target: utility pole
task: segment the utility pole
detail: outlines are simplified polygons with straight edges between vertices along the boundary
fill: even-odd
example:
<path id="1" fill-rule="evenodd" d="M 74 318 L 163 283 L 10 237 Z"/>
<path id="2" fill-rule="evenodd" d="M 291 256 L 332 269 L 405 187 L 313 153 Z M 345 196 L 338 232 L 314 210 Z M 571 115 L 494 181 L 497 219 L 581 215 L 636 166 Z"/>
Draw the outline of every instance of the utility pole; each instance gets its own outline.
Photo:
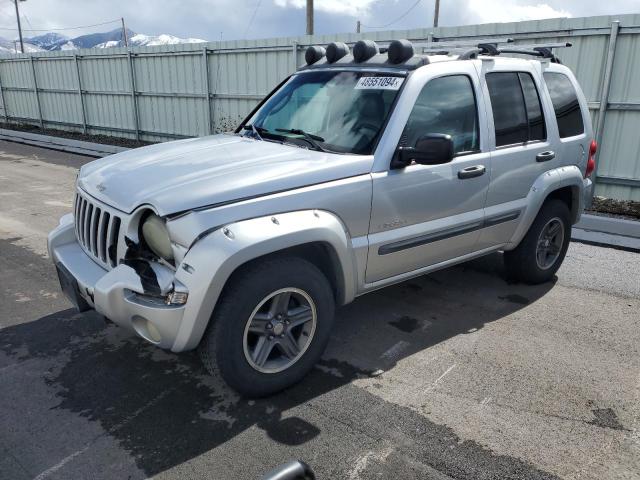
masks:
<path id="1" fill-rule="evenodd" d="M 433 23 L 433 27 L 436 28 L 438 27 L 439 11 L 440 4 L 440 0 L 435 0 L 434 18 Z"/>
<path id="2" fill-rule="evenodd" d="M 19 35 L 20 45 L 21 49 L 21 53 L 24 53 L 24 46 L 22 33 L 20 17 L 19 10 L 18 2 L 21 1 L 26 1 L 24 0 L 14 0 L 16 13 L 17 23 Z"/>
<path id="3" fill-rule="evenodd" d="M 314 9 L 313 0 L 307 0 L 306 5 L 306 35 L 314 35 Z"/>
<path id="4" fill-rule="evenodd" d="M 128 44 L 127 33 L 124 19 L 125 18 L 121 17 L 122 27 L 122 31 L 125 47 L 128 47 Z"/>
<path id="5" fill-rule="evenodd" d="M 360 33 L 361 31 L 361 24 L 360 20 L 357 20 L 356 29 L 356 33 Z"/>

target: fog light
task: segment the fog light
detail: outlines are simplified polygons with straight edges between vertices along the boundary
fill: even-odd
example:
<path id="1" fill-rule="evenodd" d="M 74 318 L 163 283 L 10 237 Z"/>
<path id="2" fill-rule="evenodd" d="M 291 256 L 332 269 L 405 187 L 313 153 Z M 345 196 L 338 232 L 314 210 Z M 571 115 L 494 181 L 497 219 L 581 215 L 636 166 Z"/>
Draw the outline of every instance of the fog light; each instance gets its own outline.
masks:
<path id="1" fill-rule="evenodd" d="M 188 292 L 172 291 L 166 297 L 165 301 L 167 305 L 183 305 L 187 302 L 188 296 Z"/>
<path id="2" fill-rule="evenodd" d="M 134 315 L 132 319 L 132 325 L 138 334 L 145 339 L 150 342 L 154 344 L 158 344 L 161 342 L 162 338 L 161 334 L 157 327 L 151 322 L 145 318 L 138 315 Z"/>
<path id="3" fill-rule="evenodd" d="M 156 326 L 152 323 L 148 321 L 146 321 L 146 327 L 148 334 L 150 340 L 154 343 L 160 343 L 161 339 L 162 338 L 160 333 Z"/>

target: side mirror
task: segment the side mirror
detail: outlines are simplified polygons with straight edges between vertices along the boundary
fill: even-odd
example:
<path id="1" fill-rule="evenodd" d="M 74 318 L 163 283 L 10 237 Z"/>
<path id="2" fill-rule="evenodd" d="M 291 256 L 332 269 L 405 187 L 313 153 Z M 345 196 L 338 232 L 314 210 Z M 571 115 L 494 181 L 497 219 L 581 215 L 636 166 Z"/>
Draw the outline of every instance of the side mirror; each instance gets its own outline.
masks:
<path id="1" fill-rule="evenodd" d="M 411 165 L 412 160 L 419 164 L 428 165 L 434 165 L 448 163 L 453 159 L 454 153 L 454 146 L 451 136 L 447 134 L 429 134 L 419 138 L 414 147 L 398 147 L 398 161 L 396 167 Z"/>

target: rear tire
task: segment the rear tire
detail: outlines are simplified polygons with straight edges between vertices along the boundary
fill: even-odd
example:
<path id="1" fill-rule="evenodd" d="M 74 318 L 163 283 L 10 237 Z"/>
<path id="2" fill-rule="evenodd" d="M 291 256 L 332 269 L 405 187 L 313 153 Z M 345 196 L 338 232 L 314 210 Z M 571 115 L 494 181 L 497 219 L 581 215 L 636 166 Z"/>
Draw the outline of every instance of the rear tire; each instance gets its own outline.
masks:
<path id="1" fill-rule="evenodd" d="M 552 279 L 561 265 L 566 254 L 570 240 L 571 232 L 571 218 L 568 206 L 560 200 L 552 199 L 545 202 L 526 235 L 521 242 L 514 250 L 505 252 L 504 259 L 507 275 L 510 280 L 531 284 L 538 284 L 546 282 Z"/>
<path id="2" fill-rule="evenodd" d="M 249 266 L 236 273 L 225 289 L 215 309 L 199 348 L 199 353 L 205 367 L 214 376 L 220 375 L 226 383 L 241 394 L 248 397 L 262 397 L 275 393 L 300 381 L 312 368 L 322 355 L 330 336 L 334 316 L 335 302 L 331 287 L 327 279 L 317 267 L 304 259 L 296 257 L 285 257 L 266 260 Z"/>

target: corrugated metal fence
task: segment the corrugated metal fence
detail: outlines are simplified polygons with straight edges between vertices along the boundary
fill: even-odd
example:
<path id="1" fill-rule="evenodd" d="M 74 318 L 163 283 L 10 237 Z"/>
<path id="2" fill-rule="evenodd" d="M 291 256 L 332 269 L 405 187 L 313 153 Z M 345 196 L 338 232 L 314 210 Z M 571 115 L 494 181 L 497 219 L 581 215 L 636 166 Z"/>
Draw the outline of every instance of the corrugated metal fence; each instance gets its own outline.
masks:
<path id="1" fill-rule="evenodd" d="M 30 123 L 45 127 L 104 134 L 153 141 L 203 135 L 232 129 L 264 95 L 302 63 L 305 46 L 340 41 L 351 43 L 363 38 L 384 41 L 401 38 L 417 41 L 442 41 L 494 37 L 512 37 L 519 43 L 570 41 L 574 47 L 558 50 L 558 57 L 576 73 L 585 93 L 601 145 L 596 193 L 613 198 L 640 200 L 640 14 L 477 25 L 320 36 L 304 36 L 251 41 L 217 42 L 202 44 L 48 52 L 26 55 L 0 57 L 0 117 L 9 122 Z"/>

